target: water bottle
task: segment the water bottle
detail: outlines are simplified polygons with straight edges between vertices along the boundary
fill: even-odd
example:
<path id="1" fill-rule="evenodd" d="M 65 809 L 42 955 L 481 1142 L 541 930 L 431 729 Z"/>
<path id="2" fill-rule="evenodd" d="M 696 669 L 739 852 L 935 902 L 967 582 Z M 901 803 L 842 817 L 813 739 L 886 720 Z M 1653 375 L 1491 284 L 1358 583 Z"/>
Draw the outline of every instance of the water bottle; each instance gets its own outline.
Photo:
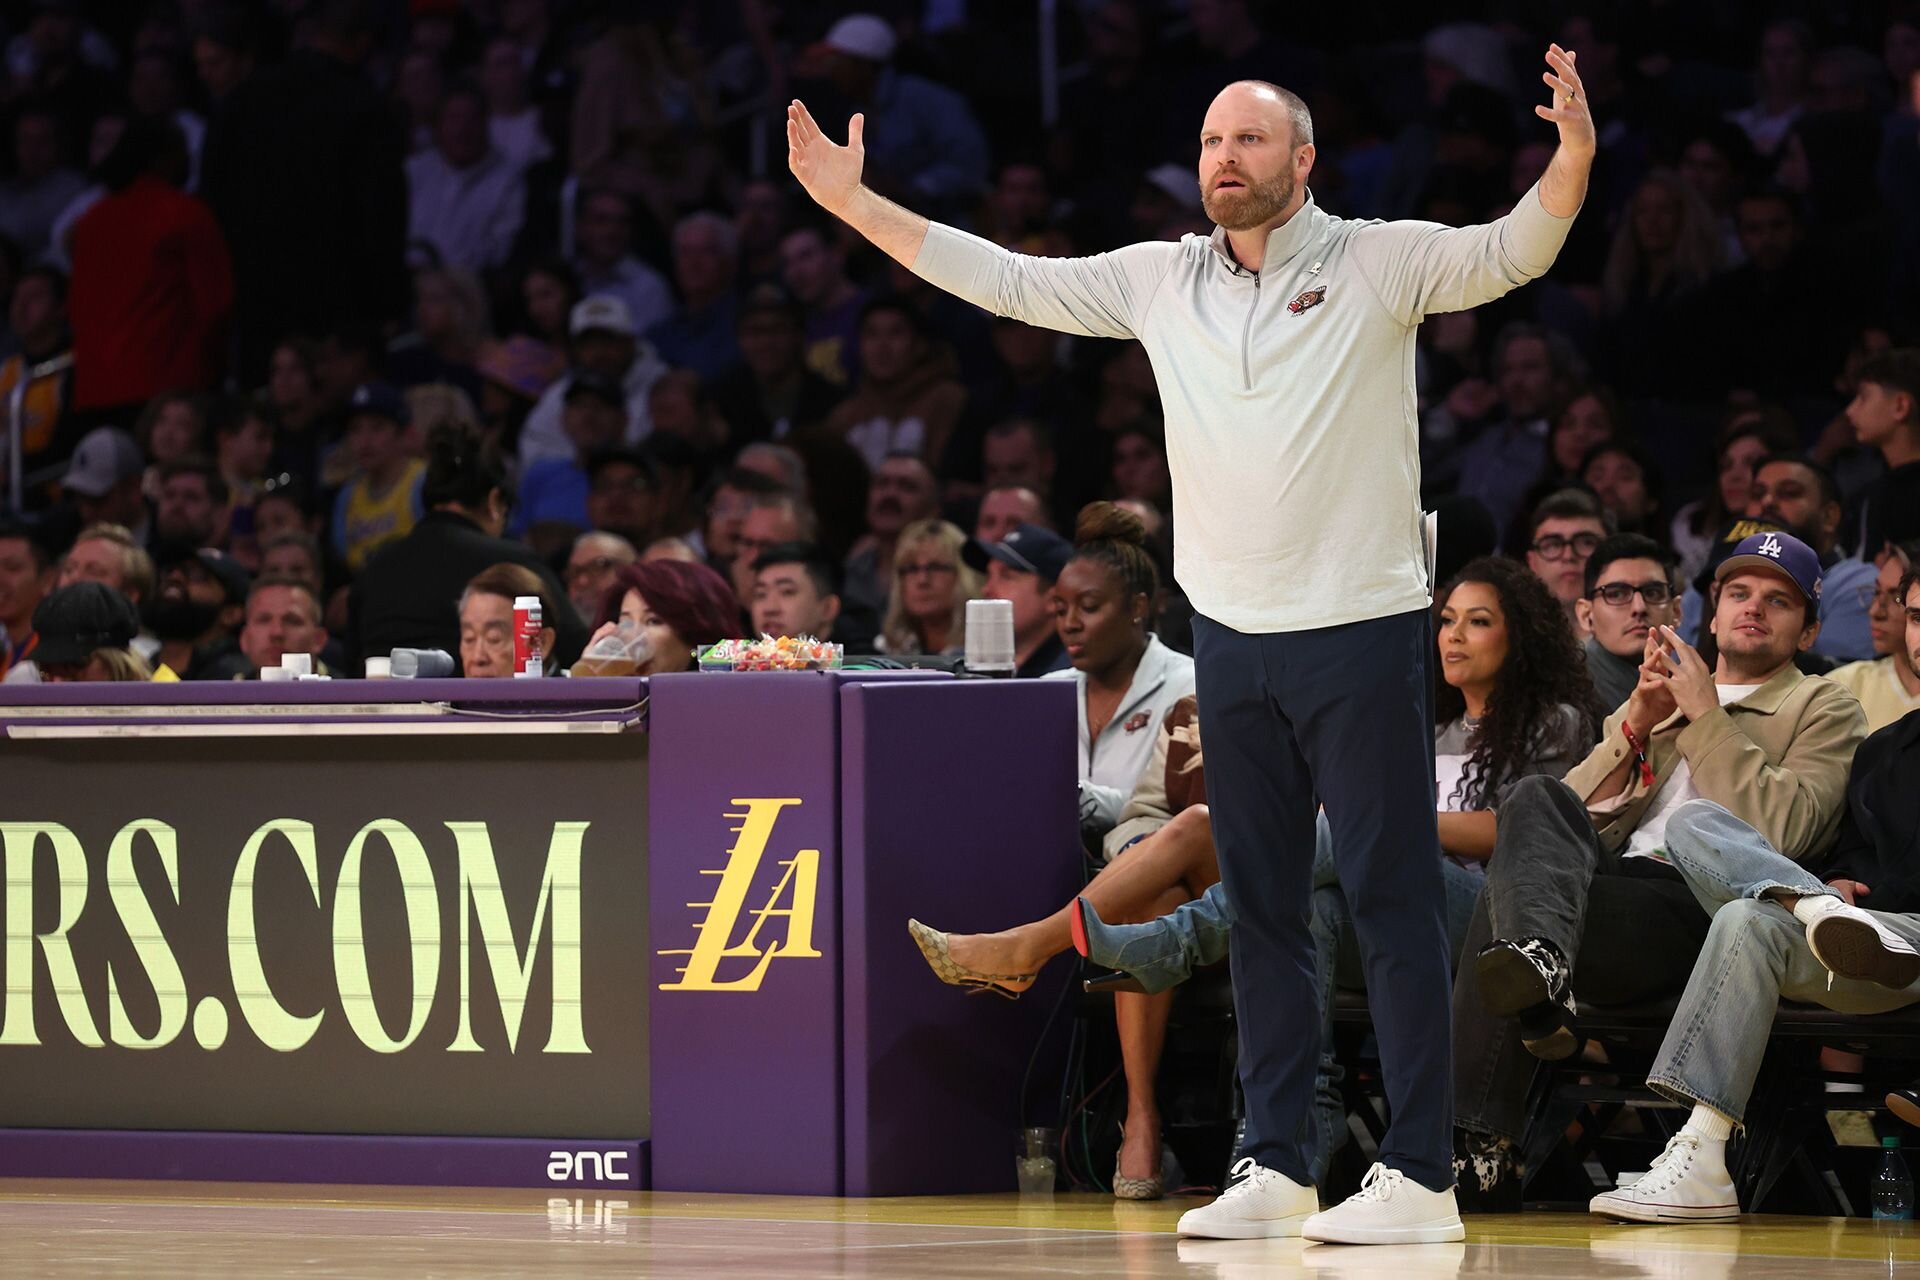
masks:
<path id="1" fill-rule="evenodd" d="M 1896 1135 L 1883 1138 L 1883 1159 L 1872 1190 L 1872 1215 L 1875 1220 L 1909 1220 L 1913 1218 L 1914 1200 L 1914 1186 L 1906 1163 L 1900 1153 L 1900 1140 Z"/>

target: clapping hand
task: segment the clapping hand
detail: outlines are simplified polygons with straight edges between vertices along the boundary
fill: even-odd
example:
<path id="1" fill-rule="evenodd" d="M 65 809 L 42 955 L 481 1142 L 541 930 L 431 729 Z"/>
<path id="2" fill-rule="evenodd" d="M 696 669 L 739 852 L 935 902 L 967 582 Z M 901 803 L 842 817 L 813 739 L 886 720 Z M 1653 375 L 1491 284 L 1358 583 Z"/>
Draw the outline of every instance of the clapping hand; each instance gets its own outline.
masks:
<path id="1" fill-rule="evenodd" d="M 1650 633 L 1650 640 L 1657 640 L 1671 653 L 1666 663 L 1669 669 L 1665 679 L 1675 705 L 1691 721 L 1697 721 L 1720 705 L 1717 688 L 1711 670 L 1696 649 L 1683 640 L 1675 629 L 1669 626 L 1659 626 Z"/>

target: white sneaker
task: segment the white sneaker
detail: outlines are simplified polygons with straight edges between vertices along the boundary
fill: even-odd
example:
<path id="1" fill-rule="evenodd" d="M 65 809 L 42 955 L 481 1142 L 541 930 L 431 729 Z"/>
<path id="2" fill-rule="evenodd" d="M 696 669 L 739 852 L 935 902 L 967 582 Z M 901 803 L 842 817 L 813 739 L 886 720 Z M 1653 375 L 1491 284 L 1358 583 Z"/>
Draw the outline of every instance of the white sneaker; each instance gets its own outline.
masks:
<path id="1" fill-rule="evenodd" d="M 1894 989 L 1902 989 L 1920 979 L 1920 955 L 1911 944 L 1884 926 L 1871 912 L 1842 903 L 1818 917 L 1807 929 L 1807 942 L 1815 957 L 1836 976 L 1865 980 Z"/>
<path id="2" fill-rule="evenodd" d="M 1341 1204 L 1311 1217 L 1300 1230 L 1306 1240 L 1330 1243 L 1373 1245 L 1443 1243 L 1462 1241 L 1466 1238 L 1452 1187 L 1436 1193 L 1412 1181 L 1401 1172 L 1376 1162 L 1367 1174 L 1359 1192 Z"/>
<path id="3" fill-rule="evenodd" d="M 1619 1220 L 1654 1223 L 1677 1222 L 1716 1222 L 1736 1220 L 1741 1212 L 1737 1194 L 1725 1165 L 1723 1143 L 1706 1144 L 1699 1138 L 1682 1130 L 1671 1139 L 1662 1154 L 1653 1161 L 1650 1171 L 1631 1185 L 1598 1195 L 1590 1203 L 1591 1213 Z"/>
<path id="4" fill-rule="evenodd" d="M 1221 1239 L 1255 1239 L 1300 1236 L 1302 1224 L 1319 1210 L 1315 1188 L 1298 1184 L 1284 1174 L 1261 1166 L 1250 1157 L 1241 1159 L 1232 1170 L 1234 1180 L 1215 1201 L 1182 1214 L 1177 1227 L 1179 1235 Z"/>

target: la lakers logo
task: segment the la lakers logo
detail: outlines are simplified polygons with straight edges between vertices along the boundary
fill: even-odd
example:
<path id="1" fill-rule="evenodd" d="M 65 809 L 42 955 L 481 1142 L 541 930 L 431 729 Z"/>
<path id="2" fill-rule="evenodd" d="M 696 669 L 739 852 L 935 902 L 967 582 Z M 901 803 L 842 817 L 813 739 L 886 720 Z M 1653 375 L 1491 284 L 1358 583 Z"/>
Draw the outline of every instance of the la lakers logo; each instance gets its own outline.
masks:
<path id="1" fill-rule="evenodd" d="M 817 900 L 820 854 L 817 849 L 797 850 L 791 858 L 775 861 L 783 871 L 756 908 L 747 905 L 782 809 L 802 803 L 799 799 L 735 799 L 730 802 L 745 811 L 725 814 L 739 824 L 729 829 L 737 835 L 723 868 L 702 870 L 700 874 L 719 878 L 710 901 L 687 904 L 691 910 L 706 909 L 692 948 L 660 950 L 662 956 L 686 956 L 679 981 L 661 984 L 660 990 L 758 991 L 773 959 L 822 958 L 810 939 Z M 784 922 L 784 935 L 761 940 L 771 920 Z M 732 941 L 744 918 L 749 921 L 740 940 Z M 721 966 L 727 965 L 731 976 L 722 978 Z"/>

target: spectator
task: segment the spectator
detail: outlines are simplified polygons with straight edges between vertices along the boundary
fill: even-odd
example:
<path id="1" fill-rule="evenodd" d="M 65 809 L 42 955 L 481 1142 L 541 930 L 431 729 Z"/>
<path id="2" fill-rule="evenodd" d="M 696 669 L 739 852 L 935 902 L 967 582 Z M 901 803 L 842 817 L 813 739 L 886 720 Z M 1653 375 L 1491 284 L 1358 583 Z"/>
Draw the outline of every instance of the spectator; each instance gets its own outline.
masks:
<path id="1" fill-rule="evenodd" d="M 206 124 L 204 117 L 187 106 L 186 69 L 173 50 L 150 47 L 136 50 L 131 66 L 127 92 L 129 108 L 133 117 L 170 122 L 180 133 L 187 149 L 188 169 L 183 189 L 194 192 L 198 187 Z"/>
<path id="2" fill-rule="evenodd" d="M 1574 394 L 1554 419 L 1547 438 L 1545 468 L 1525 496 L 1519 510 L 1529 514 L 1546 496 L 1563 489 L 1585 485 L 1582 465 L 1591 451 L 1622 436 L 1622 409 L 1616 398 L 1605 387 L 1592 385 Z M 1509 536 L 1510 546 L 1520 543 L 1517 531 Z"/>
<path id="3" fill-rule="evenodd" d="M 1818 635 L 1819 562 L 1811 548 L 1784 533 L 1749 537 L 1719 569 L 1712 631 L 1720 649 L 1713 669 L 1671 629 L 1660 630 L 1646 648 L 1643 677 L 1630 700 L 1609 719 L 1599 746 L 1561 782 L 1529 778 L 1505 799 L 1486 887 L 1461 954 L 1475 959 L 1454 986 L 1456 1117 L 1483 1194 L 1495 1194 L 1511 1172 L 1529 1076 L 1526 1053 L 1556 1061 L 1580 1049 L 1571 989 L 1592 1003 L 1628 1005 L 1682 986 L 1709 927 L 1668 854 L 1668 824 L 1688 799 L 1708 799 L 1757 822 L 1777 848 L 1797 860 L 1815 860 L 1830 846 L 1845 808 L 1846 767 L 1865 730 L 1858 702 L 1830 682 L 1801 675 L 1792 658 Z"/>
<path id="4" fill-rule="evenodd" d="M 1653 538 L 1665 537 L 1668 524 L 1662 513 L 1664 477 L 1649 452 L 1633 442 L 1622 439 L 1605 442 L 1591 450 L 1581 464 L 1580 481 L 1597 495 L 1613 527 L 1620 532 L 1640 533 Z"/>
<path id="5" fill-rule="evenodd" d="M 1074 557 L 1074 545 L 1050 530 L 1035 524 L 1020 524 L 991 542 L 976 538 L 968 542 L 962 555 L 968 567 L 984 574 L 983 599 L 1010 601 L 1013 607 L 1015 677 L 1029 678 L 1067 669 L 1072 663 L 1057 628 L 1054 589 L 1062 571 Z"/>
<path id="6" fill-rule="evenodd" d="M 766 285 L 781 286 L 783 270 L 782 242 L 793 224 L 792 209 L 784 183 L 771 177 L 748 179 L 741 189 L 735 219 L 736 236 L 741 250 L 741 279 L 750 289 Z"/>
<path id="7" fill-rule="evenodd" d="M 1857 392 L 1845 411 L 1861 444 L 1879 452 L 1890 470 L 1869 489 L 1863 501 L 1861 557 L 1875 558 L 1887 542 L 1920 538 L 1920 349 L 1903 348 L 1869 359 L 1859 369 Z"/>
<path id="8" fill-rule="evenodd" d="M 653 384 L 668 371 L 652 346 L 639 340 L 627 304 L 614 297 L 592 296 L 575 305 L 569 318 L 573 373 L 544 392 L 527 419 L 518 446 L 523 470 L 546 458 L 569 458 L 575 450 L 564 430 L 564 403 L 573 376 L 590 372 L 616 381 L 625 389 L 629 416 L 625 443 L 634 444 L 645 438 L 653 428 L 647 400 Z"/>
<path id="9" fill-rule="evenodd" d="M 573 268 L 559 258 L 543 258 L 536 261 L 522 274 L 516 296 L 523 311 L 525 336 L 546 346 L 557 360 L 564 361 L 569 352 L 571 314 L 584 295 L 580 278 Z M 609 296 L 622 296 L 616 289 Z M 629 319 L 635 314 L 629 305 Z"/>
<path id="10" fill-rule="evenodd" d="M 207 456 L 207 423 L 198 398 L 184 393 L 166 393 L 149 400 L 134 422 L 134 438 L 148 461 L 143 482 L 147 497 L 157 503 L 162 469 L 170 463 Z"/>
<path id="11" fill-rule="evenodd" d="M 554 149 L 543 129 L 540 109 L 529 100 L 527 70 L 518 47 L 508 38 L 496 38 L 486 46 L 480 65 L 480 82 L 486 100 L 489 138 L 495 150 L 523 170 L 551 157 Z"/>
<path id="12" fill-rule="evenodd" d="M 560 616 L 555 607 L 565 599 L 550 595 L 550 583 L 524 565 L 504 561 L 484 570 L 469 581 L 460 598 L 458 608 L 460 674 L 470 678 L 509 678 L 518 674 L 516 663 L 515 599 L 526 595 L 540 599 L 543 623 L 538 642 L 544 671 L 550 675 L 560 668 L 556 658 L 557 630 L 550 620 Z"/>
<path id="13" fill-rule="evenodd" d="M 570 378 L 564 397 L 563 426 L 575 453 L 566 458 L 545 458 L 526 469 L 523 476 L 521 502 L 511 529 L 518 534 L 532 533 L 531 542 L 543 558 L 589 527 L 588 498 L 589 494 L 588 461 L 598 453 L 620 446 L 628 431 L 627 405 L 623 387 L 615 380 L 589 371 Z"/>
<path id="14" fill-rule="evenodd" d="M 809 481 L 804 461 L 796 451 L 788 446 L 762 441 L 744 447 L 736 457 L 735 465 L 740 468 L 758 472 L 775 481 L 785 491 L 804 498 L 809 497 Z"/>
<path id="15" fill-rule="evenodd" d="M 527 419 L 540 396 L 566 373 L 565 361 L 558 353 L 526 335 L 515 335 L 502 341 L 484 343 L 478 355 L 476 370 L 480 380 L 479 416 L 488 436 L 506 450 L 515 451 Z"/>
<path id="16" fill-rule="evenodd" d="M 1797 455 L 1767 457 L 1757 468 L 1746 516 L 1779 525 L 1813 548 L 1820 559 L 1824 575 L 1823 595 L 1818 599 L 1821 634 L 1811 648 L 1814 653 L 1842 661 L 1864 660 L 1873 656 L 1874 648 L 1867 616 L 1877 570 L 1867 561 L 1843 557 L 1836 544 L 1843 513 L 1837 485 L 1830 471 Z"/>
<path id="17" fill-rule="evenodd" d="M 13 117 L 13 176 L 0 181 L 0 235 L 12 241 L 26 258 L 34 258 L 48 247 L 51 229 L 57 216 L 87 186 L 85 176 L 65 163 L 60 114 L 50 106 L 29 104 Z"/>
<path id="18" fill-rule="evenodd" d="M 892 27 L 872 14 L 854 14 L 841 18 L 809 53 L 811 62 L 851 109 L 863 112 L 873 131 L 864 137 L 867 169 L 877 190 L 896 192 L 919 207 L 953 210 L 968 206 L 985 188 L 990 164 L 986 141 L 967 101 L 951 89 L 891 67 L 896 44 Z"/>
<path id="19" fill-rule="evenodd" d="M 556 651 L 561 665 L 569 665 L 580 652 L 585 633 L 555 575 L 528 548 L 501 538 L 512 503 L 504 459 L 471 429 L 447 423 L 429 432 L 426 474 L 420 490 L 426 512 L 409 534 L 377 553 L 351 585 L 349 633 L 355 637 L 358 656 L 389 654 L 396 647 L 431 648 L 453 653 L 459 648 L 459 600 L 468 582 L 481 571 L 503 561 L 527 566 L 546 582 L 544 596 L 558 602 L 560 611 L 546 615 L 557 632 Z"/>
<path id="20" fill-rule="evenodd" d="M 1136 426 L 1117 433 L 1113 438 L 1110 474 L 1113 492 L 1118 499 L 1147 502 L 1160 510 L 1170 510 L 1172 506 L 1171 478 L 1164 437 L 1156 430 Z"/>
<path id="21" fill-rule="evenodd" d="M 737 559 L 737 541 L 742 527 L 757 497 L 790 493 L 782 483 L 759 471 L 736 467 L 722 473 L 708 498 L 703 536 L 707 557 L 722 571 Z"/>
<path id="22" fill-rule="evenodd" d="M 674 297 L 666 278 L 632 254 L 633 206 L 627 195 L 611 190 L 591 190 L 580 196 L 575 228 L 577 282 L 571 287 L 575 298 L 583 294 L 614 296 L 625 302 L 636 328 L 643 333 L 668 319 L 674 313 Z M 552 314 L 563 322 L 565 307 L 548 307 Z M 556 323 L 550 336 L 560 337 L 564 330 Z"/>
<path id="23" fill-rule="evenodd" d="M 411 420 L 410 408 L 395 388 L 383 383 L 368 383 L 357 388 L 350 399 L 346 446 L 353 464 L 353 477 L 340 491 L 332 514 L 332 550 L 353 574 L 361 572 L 381 548 L 406 536 L 425 515 L 422 487 L 427 468 L 423 460 L 407 454 L 407 430 Z"/>
<path id="24" fill-rule="evenodd" d="M 1586 669 L 1605 709 L 1623 706 L 1640 680 L 1640 669 L 1654 628 L 1676 625 L 1678 619 L 1677 566 L 1671 554 L 1650 538 L 1636 533 L 1619 533 L 1600 541 L 1585 563 L 1583 597 L 1574 603 L 1578 634 L 1583 634 Z"/>
<path id="25" fill-rule="evenodd" d="M 70 301 L 75 353 L 74 407 L 83 411 L 131 407 L 163 392 L 210 390 L 224 374 L 235 293 L 233 265 L 216 219 L 200 200 L 183 192 L 187 162 L 181 137 L 169 123 L 133 121 L 102 170 L 110 193 L 78 220 L 72 234 L 74 270 Z"/>
<path id="26" fill-rule="evenodd" d="M 266 489 L 275 449 L 274 422 L 260 403 L 236 397 L 221 397 L 211 401 L 204 416 L 213 439 L 215 461 L 232 498 L 235 534 L 252 538 L 254 505 Z"/>
<path id="27" fill-rule="evenodd" d="M 75 443 L 75 419 L 66 416 L 72 377 L 71 343 L 67 322 L 67 279 L 57 268 L 42 265 L 30 268 L 16 280 L 7 310 L 8 328 L 18 349 L 0 362 L 0 404 L 12 405 L 19 394 L 19 429 L 24 491 L 33 493 L 25 478 L 65 463 Z M 0 478 L 11 463 L 0 457 Z"/>
<path id="28" fill-rule="evenodd" d="M 34 659 L 39 640 L 34 625 L 35 613 L 44 597 L 54 589 L 52 562 L 44 545 L 23 525 L 11 522 L 0 525 L 0 677 L 12 668 Z"/>
<path id="29" fill-rule="evenodd" d="M 715 378 L 741 358 L 736 339 L 738 316 L 734 287 L 740 254 L 734 224 L 714 212 L 696 212 L 680 220 L 673 234 L 673 267 L 680 303 L 674 314 L 645 332 L 669 366 L 693 370 L 703 381 Z"/>
<path id="30" fill-rule="evenodd" d="M 1810 64 L 1813 53 L 1813 35 L 1807 26 L 1797 20 L 1782 20 L 1768 24 L 1761 33 L 1755 75 L 1756 102 L 1727 116 L 1744 130 L 1756 152 L 1769 157 L 1778 149 L 1786 134 L 1805 109 Z"/>
<path id="31" fill-rule="evenodd" d="M 307 582 L 299 578 L 263 576 L 255 580 L 247 597 L 245 619 L 238 641 L 248 667 L 235 676 L 257 679 L 262 669 L 281 665 L 285 655 L 310 655 L 314 674 L 333 675 L 322 658 L 329 639 L 322 617 L 322 602 Z"/>
<path id="32" fill-rule="evenodd" d="M 62 482 L 83 525 L 105 523 L 126 526 L 143 546 L 151 539 L 151 516 L 143 491 L 145 468 L 141 451 L 131 436 L 118 428 L 98 427 L 83 436 L 76 447 Z"/>
<path id="33" fill-rule="evenodd" d="M 1058 632 L 1072 667 L 1049 678 L 1072 678 L 1079 687 L 1080 816 L 1083 833 L 1099 838 L 1116 825 L 1122 807 L 1149 762 L 1157 737 L 1151 732 L 1178 700 L 1194 693 L 1194 661 L 1165 647 L 1153 634 L 1153 612 L 1159 589 L 1158 572 L 1146 548 L 1145 530 L 1138 518 L 1103 501 L 1083 508 L 1076 524 L 1073 559 L 1061 569 L 1052 593 Z M 905 549 L 912 531 L 901 540 Z"/>
<path id="34" fill-rule="evenodd" d="M 477 367 L 481 351 L 489 339 L 491 325 L 486 295 L 474 273 L 457 267 L 428 267 L 414 273 L 414 330 L 396 342 L 387 353 L 386 368 L 393 382 L 406 389 L 429 384 L 451 384 L 475 400 L 481 396 L 482 382 Z"/>
<path id="35" fill-rule="evenodd" d="M 796 542 L 776 545 L 759 554 L 754 563 L 755 576 L 750 607 L 753 634 L 777 637 L 812 637 L 819 640 L 836 640 L 835 625 L 842 609 L 838 591 L 838 565 L 816 545 Z"/>
<path id="36" fill-rule="evenodd" d="M 635 674 L 645 676 L 695 670 L 700 652 L 722 639 L 737 637 L 741 629 L 734 596 L 724 579 L 705 565 L 663 559 L 650 560 L 621 569 L 602 602 L 593 641 L 617 632 L 642 633 L 648 642 L 649 657 Z"/>
<path id="37" fill-rule="evenodd" d="M 805 363 L 802 310 L 779 285 L 765 284 L 753 288 L 741 305 L 736 336 L 741 360 L 717 379 L 711 390 L 712 400 L 729 428 L 729 444 L 733 446 L 817 432 L 841 397 L 839 388 Z"/>
<path id="38" fill-rule="evenodd" d="M 319 517 L 310 515 L 304 490 L 297 481 L 285 477 L 282 482 L 267 490 L 255 504 L 256 537 L 263 546 L 285 536 L 297 535 L 317 540 L 316 531 L 321 523 Z M 315 562 L 320 559 L 316 549 Z"/>
<path id="39" fill-rule="evenodd" d="M 44 598 L 34 614 L 34 628 L 40 639 L 34 661 L 8 672 L 7 683 L 13 683 L 33 668 L 33 679 L 45 683 L 124 681 L 147 681 L 154 677 L 147 660 L 131 648 L 139 627 L 139 619 L 128 599 L 101 583 L 84 581 L 60 588 Z"/>
<path id="40" fill-rule="evenodd" d="M 658 449 L 616 447 L 588 457 L 586 511 L 590 528 L 623 536 L 636 547 L 646 546 L 664 533 L 682 533 L 675 523 L 673 494 L 670 490 L 671 471 L 658 465 Z M 648 445 L 658 445 L 658 439 L 650 439 Z"/>
<path id="41" fill-rule="evenodd" d="M 743 614 L 750 611 L 755 579 L 755 564 L 759 556 L 776 545 L 792 542 L 812 542 L 817 534 L 817 525 L 814 513 L 804 500 L 784 492 L 753 498 L 735 541 L 735 554 L 731 563 L 730 579 Z"/>
<path id="42" fill-rule="evenodd" d="M 1606 354 L 1616 382 L 1631 395 L 1672 391 L 1679 383 L 1664 374 L 1670 352 L 1683 337 L 1687 317 L 1682 302 L 1706 284 L 1720 266 L 1721 232 L 1707 203 L 1672 170 L 1655 169 L 1643 178 L 1615 235 L 1602 273 Z"/>
<path id="43" fill-rule="evenodd" d="M 242 657 L 234 639 L 244 620 L 246 603 L 251 583 L 250 574 L 218 549 L 181 549 L 159 567 L 159 583 L 155 596 L 144 611 L 146 624 L 161 643 L 155 662 L 155 678 L 166 679 L 158 670 L 164 666 L 178 680 L 228 679 Z"/>
<path id="44" fill-rule="evenodd" d="M 202 457 L 186 457 L 166 464 L 160 471 L 159 491 L 155 507 L 154 532 L 156 544 L 172 551 L 189 553 L 200 548 L 224 548 L 230 528 L 230 493 L 216 466 Z"/>
<path id="45" fill-rule="evenodd" d="M 527 214 L 525 171 L 491 145 L 484 96 L 472 87 L 456 86 L 442 97 L 435 117 L 434 146 L 407 159 L 410 239 L 432 246 L 441 264 L 483 273 L 504 264 Z"/>
<path id="46" fill-rule="evenodd" d="M 324 581 L 319 543 L 305 532 L 283 532 L 262 540 L 260 576 L 289 579 L 303 583 L 316 598 L 320 597 Z"/>
<path id="47" fill-rule="evenodd" d="M 192 31 L 192 54 L 196 73 L 211 103 L 218 108 L 253 75 L 258 52 L 259 32 L 253 15 L 243 5 L 210 6 L 202 12 Z"/>
<path id="48" fill-rule="evenodd" d="M 1794 452 L 1800 439 L 1791 419 L 1777 410 L 1743 409 L 1730 416 L 1721 428 L 1716 445 L 1716 482 L 1705 497 L 1680 507 L 1671 524 L 1672 544 L 1680 556 L 1680 581 L 1689 583 L 1704 569 L 1715 542 L 1728 520 L 1744 513 L 1751 496 L 1753 474 L 1762 459 L 1773 454 Z"/>
<path id="49" fill-rule="evenodd" d="M 1584 588 L 1586 562 L 1602 540 L 1610 534 L 1606 514 L 1597 499 L 1583 489 L 1567 489 L 1550 496 L 1534 509 L 1527 526 L 1526 562 L 1530 570 L 1543 581 L 1568 610 L 1570 620 L 1574 618 L 1574 607 Z"/>
<path id="50" fill-rule="evenodd" d="M 984 482 L 989 488 L 1023 487 L 1051 498 L 1054 492 L 1054 480 L 1057 462 L 1050 431 L 1041 422 L 1028 418 L 1015 418 L 995 424 L 986 431 L 982 446 L 982 474 Z"/>
<path id="51" fill-rule="evenodd" d="M 238 285 L 239 374 L 248 385 L 259 381 L 274 347 L 291 333 L 332 333 L 353 322 L 381 326 L 402 316 L 406 295 L 404 256 L 408 225 L 404 138 L 383 97 L 361 72 L 374 43 L 372 8 L 361 0 L 321 0 L 303 25 L 298 47 L 279 65 L 261 70 L 234 87 L 209 126 L 203 162 L 203 192 L 224 229 Z"/>
<path id="52" fill-rule="evenodd" d="M 867 538 L 850 554 L 846 565 L 844 597 L 851 607 L 866 609 L 881 617 L 887 612 L 899 537 L 907 526 L 931 520 L 940 509 L 939 483 L 921 456 L 899 453 L 883 460 L 874 473 L 866 504 Z"/>
<path id="53" fill-rule="evenodd" d="M 1870 735 L 1920 708 L 1920 672 L 1916 672 L 1907 638 L 1907 617 L 1900 588 L 1904 579 L 1920 561 L 1920 543 L 1891 544 L 1883 553 L 1873 591 L 1869 619 L 1876 658 L 1856 662 L 1834 670 L 1828 678 L 1853 692 L 1861 702 Z"/>
<path id="54" fill-rule="evenodd" d="M 648 400 L 649 415 L 653 429 L 645 444 L 670 435 L 684 443 L 699 456 L 711 458 L 720 456 L 727 443 L 728 427 L 715 411 L 698 375 L 691 370 L 676 368 L 663 375 L 650 389 Z"/>
<path id="55" fill-rule="evenodd" d="M 99 582 L 124 596 L 137 608 L 152 596 L 156 584 L 153 559 L 124 526 L 100 524 L 84 527 L 60 564 L 56 585 L 62 587 L 83 581 Z"/>
<path id="56" fill-rule="evenodd" d="M 837 387 L 850 387 L 858 372 L 860 319 L 870 298 L 847 277 L 844 250 L 839 241 L 818 225 L 806 224 L 789 231 L 781 242 L 782 280 L 791 295 L 803 309 L 807 368 Z"/>
<path id="57" fill-rule="evenodd" d="M 614 533 L 600 531 L 583 534 L 575 540 L 567 561 L 563 577 L 571 603 L 581 617 L 590 617 L 597 613 L 601 601 L 620 569 L 637 561 L 640 557 L 633 544 L 626 538 Z"/>
<path id="58" fill-rule="evenodd" d="M 692 564 L 706 564 L 705 560 L 694 546 L 681 537 L 670 537 L 657 540 L 648 546 L 641 557 L 641 561 L 672 560 Z"/>
<path id="59" fill-rule="evenodd" d="M 1711 915 L 1711 926 L 1647 1082 L 1653 1090 L 1693 1110 L 1642 1181 L 1593 1199 L 1590 1210 L 1605 1217 L 1661 1222 L 1730 1220 L 1741 1208 L 1725 1159 L 1725 1143 L 1742 1119 L 1769 1042 L 1773 1012 L 1781 1000 L 1795 1000 L 1850 1014 L 1889 1012 L 1919 999 L 1915 945 L 1920 936 L 1912 834 L 1920 822 L 1920 776 L 1912 749 L 1920 721 L 1910 716 L 1871 735 L 1852 758 L 1832 857 L 1815 876 L 1777 846 L 1757 819 L 1699 799 L 1677 809 L 1669 824 L 1668 847 L 1689 888 Z M 1920 656 L 1920 595 L 1912 572 L 1904 574 L 1895 604 L 1907 620 L 1899 647 L 1914 661 Z"/>
<path id="60" fill-rule="evenodd" d="M 930 345 L 923 320 L 909 305 L 884 297 L 868 303 L 861 313 L 859 344 L 861 375 L 854 392 L 828 416 L 825 433 L 856 448 L 875 471 L 888 454 L 913 453 L 935 464 L 942 456 L 967 400 L 967 392 L 952 376 L 946 359 Z"/>
<path id="61" fill-rule="evenodd" d="M 880 636 L 881 651 L 889 654 L 958 656 L 963 652 L 965 602 L 980 597 L 980 577 L 960 561 L 966 535 L 943 520 L 927 519 L 907 525 L 898 536 L 893 559 L 893 579 Z"/>
<path id="62" fill-rule="evenodd" d="M 1545 464 L 1548 424 L 1583 376 L 1578 356 L 1563 336 L 1531 325 L 1517 323 L 1504 329 L 1495 341 L 1495 387 L 1470 381 L 1455 389 L 1444 407 L 1429 415 L 1428 434 L 1449 439 L 1462 421 L 1488 417 L 1497 409 L 1501 416 L 1488 422 L 1457 456 L 1458 493 L 1479 499 L 1494 517 L 1497 528 L 1507 529 L 1519 513 L 1521 498 Z"/>
<path id="63" fill-rule="evenodd" d="M 1050 516 L 1040 495 L 1031 488 L 1016 484 L 990 487 L 982 499 L 977 515 L 973 536 L 975 541 L 982 544 L 997 543 L 1023 523 L 1051 531 Z"/>

